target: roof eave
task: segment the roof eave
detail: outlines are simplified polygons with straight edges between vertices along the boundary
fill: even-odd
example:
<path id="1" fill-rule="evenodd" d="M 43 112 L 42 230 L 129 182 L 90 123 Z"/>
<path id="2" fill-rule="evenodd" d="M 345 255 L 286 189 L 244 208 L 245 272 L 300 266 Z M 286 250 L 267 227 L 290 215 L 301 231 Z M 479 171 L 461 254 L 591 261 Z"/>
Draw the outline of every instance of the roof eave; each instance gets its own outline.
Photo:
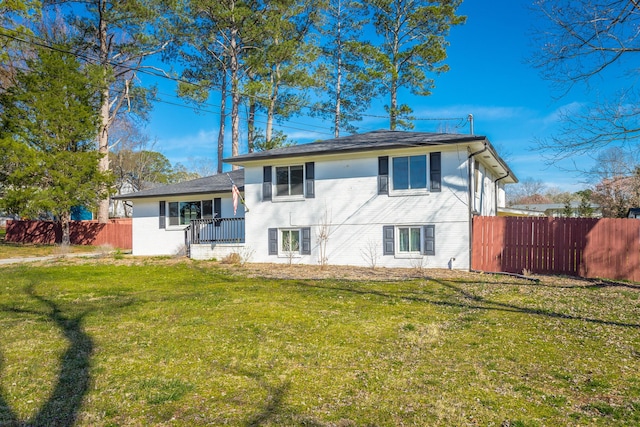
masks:
<path id="1" fill-rule="evenodd" d="M 396 149 L 402 149 L 408 147 L 392 143 L 385 143 L 366 146 L 356 146 L 348 148 L 331 149 L 312 151 L 289 153 L 273 153 L 272 150 L 235 156 L 223 159 L 223 162 L 242 166 L 253 163 L 260 163 L 267 160 L 304 157 L 311 156 L 319 156 L 339 154 L 349 154 L 357 152 L 367 152 L 382 151 Z M 432 147 L 472 143 L 476 141 L 488 141 L 485 136 L 470 135 L 466 136 L 462 135 L 454 141 L 427 141 L 423 143 L 417 143 L 410 145 L 416 147 Z"/>
<path id="2" fill-rule="evenodd" d="M 120 200 L 128 200 L 148 198 L 170 197 L 177 196 L 184 196 L 208 194 L 227 194 L 231 193 L 232 189 L 226 189 L 224 190 L 201 190 L 185 192 L 160 193 L 156 194 L 144 194 L 130 193 L 122 195 L 112 196 L 111 199 Z M 244 191 L 244 186 L 238 186 L 238 188 L 241 192 Z"/>

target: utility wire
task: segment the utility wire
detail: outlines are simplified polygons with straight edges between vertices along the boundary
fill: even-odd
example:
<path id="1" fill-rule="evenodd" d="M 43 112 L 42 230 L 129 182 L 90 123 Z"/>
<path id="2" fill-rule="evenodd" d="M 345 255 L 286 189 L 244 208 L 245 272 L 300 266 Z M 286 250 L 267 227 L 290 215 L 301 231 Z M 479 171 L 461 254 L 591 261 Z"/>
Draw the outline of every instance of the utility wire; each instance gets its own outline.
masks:
<path id="1" fill-rule="evenodd" d="M 18 36 L 0 32 L 0 36 L 20 42 L 63 53 L 72 55 L 89 63 L 95 64 L 100 62 L 98 57 L 59 48 L 48 43 L 43 39 L 34 35 L 27 35 L 33 39 L 41 40 L 42 41 L 28 40 Z M 110 66 L 128 71 L 134 73 L 138 73 L 169 80 L 174 82 L 187 84 L 204 89 L 215 89 L 212 87 L 208 87 L 179 78 L 160 71 L 154 71 L 154 69 L 143 66 L 135 68 L 125 64 L 112 61 L 106 61 Z M 455 128 L 460 128 L 467 119 L 460 117 L 455 117 L 451 118 L 412 118 L 412 121 L 461 121 Z M 200 112 L 215 114 L 220 114 L 220 111 L 214 111 L 206 110 L 198 106 L 192 106 L 156 99 L 155 101 L 161 102 L 170 105 L 188 108 Z M 307 129 L 298 128 L 286 125 L 280 125 L 284 128 L 319 133 L 317 134 L 332 135 L 330 132 L 315 131 Z M 361 117 L 379 119 L 388 119 L 387 115 L 362 114 Z M 241 92 L 240 95 L 244 97 L 252 97 L 259 100 L 266 101 L 269 99 L 259 96 L 246 94 Z M 0 30 L 7 31 L 20 34 L 12 29 L 0 26 Z M 206 103 L 199 103 L 203 105 L 216 108 L 220 108 L 220 106 Z M 305 123 L 287 122 L 306 126 L 321 127 L 317 125 L 309 125 Z M 313 109 L 308 105 L 302 105 L 302 108 Z M 328 109 L 324 112 L 330 112 Z"/>

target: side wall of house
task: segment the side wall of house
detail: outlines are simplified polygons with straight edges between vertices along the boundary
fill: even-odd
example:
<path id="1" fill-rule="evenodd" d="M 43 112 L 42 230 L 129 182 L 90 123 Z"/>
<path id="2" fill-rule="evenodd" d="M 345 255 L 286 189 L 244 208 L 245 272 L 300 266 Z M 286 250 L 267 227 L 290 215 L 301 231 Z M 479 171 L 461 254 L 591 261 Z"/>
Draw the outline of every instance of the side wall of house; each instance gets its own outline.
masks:
<path id="1" fill-rule="evenodd" d="M 210 200 L 221 197 L 221 218 L 229 218 L 234 217 L 232 199 L 230 194 L 206 194 L 202 195 L 195 195 L 133 199 L 133 255 L 148 256 L 185 254 L 185 225 L 177 226 L 170 226 L 167 218 L 163 229 L 160 225 L 160 201 L 168 203 L 175 202 Z M 236 217 L 244 217 L 244 211 L 243 206 L 239 205 Z"/>
<path id="2" fill-rule="evenodd" d="M 246 213 L 246 245 L 253 255 L 250 262 L 263 262 L 319 264 L 323 258 L 327 264 L 396 267 L 452 268 L 469 269 L 469 205 L 467 151 L 463 150 L 446 150 L 439 146 L 441 155 L 441 192 L 427 191 L 417 195 L 409 195 L 397 193 L 378 194 L 378 156 L 408 156 L 430 153 L 423 148 L 377 152 L 373 155 L 329 156 L 314 158 L 314 198 L 283 199 L 275 196 L 271 200 L 263 201 L 263 165 L 245 168 L 245 198 L 250 211 Z M 396 249 L 393 254 L 384 255 L 384 230 L 394 230 L 394 243 L 397 249 L 399 229 L 407 227 L 422 230 L 435 230 L 435 252 L 428 254 L 402 254 Z M 310 251 L 308 255 L 278 253 L 270 255 L 269 245 L 273 240 L 270 231 L 276 229 L 280 239 L 282 230 L 310 230 Z M 271 167 L 304 164 L 305 160 L 288 160 L 269 163 Z M 323 244 L 322 234 L 328 236 Z M 279 240 L 278 247 L 283 248 Z"/>
<path id="3" fill-rule="evenodd" d="M 477 214 L 484 216 L 493 216 L 497 215 L 496 206 L 496 200 L 500 204 L 500 200 L 495 199 L 499 197 L 499 195 L 496 191 L 495 181 L 497 177 L 495 175 L 487 166 L 477 159 L 474 159 L 474 176 L 472 177 L 473 183 L 474 204 L 473 209 Z"/>

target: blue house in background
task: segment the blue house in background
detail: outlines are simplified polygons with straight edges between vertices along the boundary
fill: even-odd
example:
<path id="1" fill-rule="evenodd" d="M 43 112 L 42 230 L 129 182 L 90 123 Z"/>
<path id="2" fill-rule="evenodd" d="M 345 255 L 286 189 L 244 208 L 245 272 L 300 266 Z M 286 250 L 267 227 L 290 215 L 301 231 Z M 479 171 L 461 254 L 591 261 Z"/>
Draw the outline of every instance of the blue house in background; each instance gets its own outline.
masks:
<path id="1" fill-rule="evenodd" d="M 93 218 L 93 213 L 85 208 L 84 206 L 75 206 L 71 208 L 71 220 L 76 221 L 81 221 L 92 220 Z"/>

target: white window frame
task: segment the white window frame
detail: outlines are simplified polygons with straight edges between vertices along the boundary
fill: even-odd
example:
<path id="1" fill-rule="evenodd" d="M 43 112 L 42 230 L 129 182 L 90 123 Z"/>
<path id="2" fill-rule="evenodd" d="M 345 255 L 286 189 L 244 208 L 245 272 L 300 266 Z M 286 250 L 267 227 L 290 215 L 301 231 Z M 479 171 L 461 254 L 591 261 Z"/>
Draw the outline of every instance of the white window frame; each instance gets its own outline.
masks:
<path id="1" fill-rule="evenodd" d="M 423 226 L 415 225 L 404 225 L 395 227 L 397 240 L 396 249 L 396 253 L 401 256 L 411 255 L 412 256 L 418 255 L 422 255 L 423 251 L 423 242 L 424 238 L 423 233 Z M 401 240 L 402 230 L 408 230 L 408 241 L 409 249 L 405 251 L 401 248 L 402 244 Z M 413 234 L 412 231 L 418 229 L 418 250 L 412 250 L 412 238 Z"/>
<path id="2" fill-rule="evenodd" d="M 272 201 L 299 200 L 305 199 L 306 168 L 304 163 L 300 164 L 282 165 L 276 165 L 273 167 L 272 186 Z M 300 184 L 302 190 L 301 194 L 291 194 L 292 185 L 291 184 L 291 167 L 301 168 L 302 172 L 302 180 Z M 287 168 L 288 186 L 288 194 L 282 195 L 278 194 L 278 169 Z"/>
<path id="3" fill-rule="evenodd" d="M 393 255 L 397 258 L 411 258 L 431 256 L 436 256 L 436 228 L 435 224 L 404 224 L 400 225 L 383 225 L 382 229 L 383 233 L 382 239 L 384 256 L 389 256 Z M 401 231 L 405 229 L 409 230 L 409 251 L 401 251 Z M 420 231 L 419 240 L 419 250 L 411 250 L 411 231 L 417 229 Z"/>
<path id="4" fill-rule="evenodd" d="M 297 257 L 301 257 L 302 237 L 302 230 L 299 228 L 279 228 L 278 231 L 278 255 L 281 257 L 291 257 L 289 256 Z M 291 239 L 291 232 L 296 232 L 298 236 L 297 245 L 298 247 L 292 250 L 285 249 L 285 233 L 289 233 L 289 242 Z"/>
<path id="5" fill-rule="evenodd" d="M 429 193 L 430 180 L 429 178 L 430 156 L 426 152 L 425 154 L 410 154 L 399 156 L 393 156 L 389 158 L 389 195 L 424 195 Z M 425 162 L 425 186 L 416 188 L 400 189 L 395 189 L 395 163 L 396 159 L 407 158 L 408 163 L 408 167 L 407 171 L 408 175 L 408 185 L 410 186 L 410 157 L 423 157 Z"/>

